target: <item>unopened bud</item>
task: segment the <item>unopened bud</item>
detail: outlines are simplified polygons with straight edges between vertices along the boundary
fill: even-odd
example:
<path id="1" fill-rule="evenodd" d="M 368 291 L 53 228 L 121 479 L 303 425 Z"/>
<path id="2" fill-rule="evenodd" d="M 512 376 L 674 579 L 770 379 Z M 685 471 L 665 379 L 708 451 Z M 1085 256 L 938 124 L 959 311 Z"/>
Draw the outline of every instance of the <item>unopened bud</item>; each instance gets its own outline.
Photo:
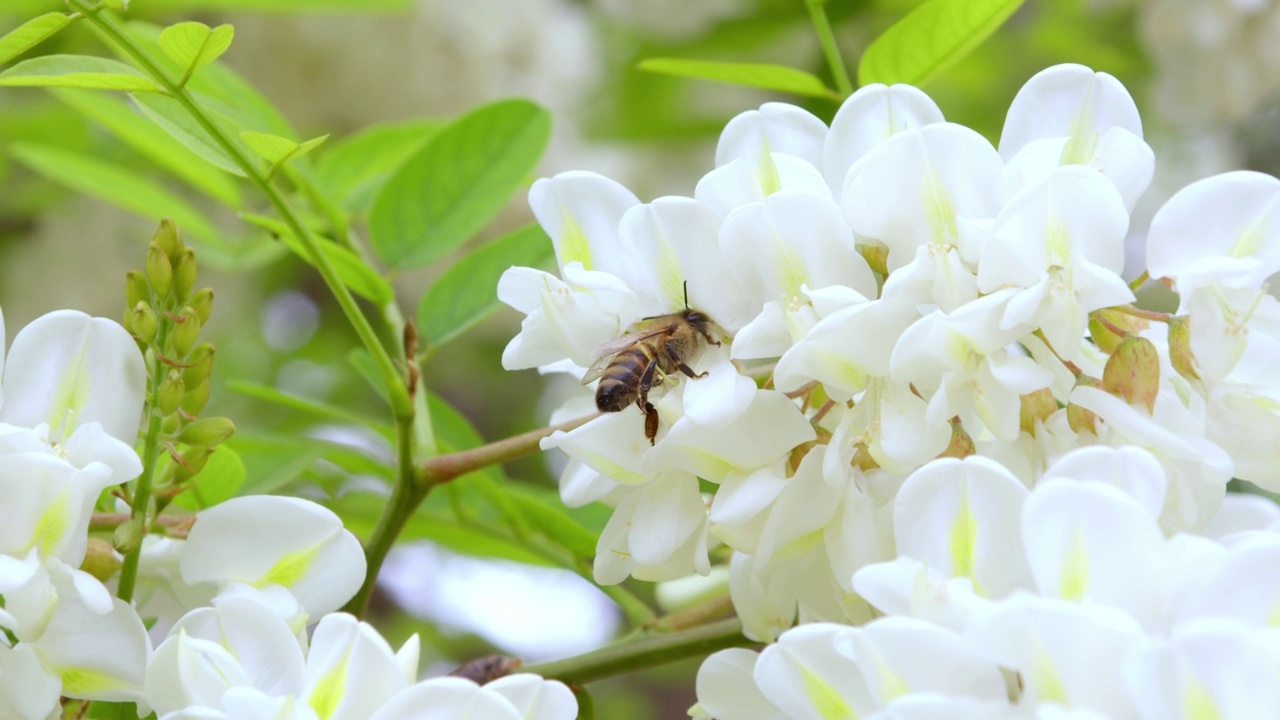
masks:
<path id="1" fill-rule="evenodd" d="M 170 258 L 159 245 L 152 243 L 149 247 L 145 265 L 145 272 L 147 281 L 157 297 L 161 299 L 167 297 L 172 286 L 173 270 Z"/>
<path id="2" fill-rule="evenodd" d="M 203 288 L 195 293 L 188 304 L 188 306 L 195 310 L 202 326 L 207 324 L 211 311 L 214 298 L 213 292 L 211 288 Z"/>
<path id="3" fill-rule="evenodd" d="M 149 305 L 144 302 L 137 302 L 131 311 L 125 327 L 141 342 L 149 344 L 155 339 L 159 326 L 157 317 Z"/>
<path id="4" fill-rule="evenodd" d="M 207 448 L 215 447 L 231 437 L 236 429 L 232 421 L 223 417 L 212 417 L 196 420 L 183 429 L 178 438 L 179 441 L 192 447 Z"/>
<path id="5" fill-rule="evenodd" d="M 872 270 L 883 275 L 888 275 L 887 263 L 888 249 L 887 245 L 875 244 L 866 244 L 857 246 L 858 251 L 864 258 Z"/>
<path id="6" fill-rule="evenodd" d="M 952 434 L 949 446 L 937 457 L 962 458 L 975 454 L 976 448 L 971 437 L 964 429 L 961 423 L 954 420 L 951 424 Z"/>
<path id="7" fill-rule="evenodd" d="M 191 307 L 184 307 L 178 314 L 169 335 L 169 342 L 175 359 L 184 358 L 190 353 L 199 337 L 201 325 L 198 315 Z"/>
<path id="8" fill-rule="evenodd" d="M 207 380 L 197 385 L 188 388 L 180 404 L 180 409 L 189 416 L 193 417 L 197 417 L 207 403 L 210 396 L 211 388 L 211 383 Z"/>
<path id="9" fill-rule="evenodd" d="M 102 538 L 90 537 L 88 541 L 87 551 L 82 561 L 79 569 L 88 573 L 100 581 L 105 583 L 118 571 L 122 563 L 109 542 Z"/>
<path id="10" fill-rule="evenodd" d="M 173 436 L 181 430 L 183 423 L 183 419 L 178 413 L 166 415 L 162 418 L 161 428 L 161 432 L 167 436 Z"/>
<path id="11" fill-rule="evenodd" d="M 140 547 L 143 535 L 141 523 L 135 519 L 131 519 L 116 527 L 114 532 L 112 544 L 115 550 L 126 555 Z"/>
<path id="12" fill-rule="evenodd" d="M 176 258 L 182 251 L 184 247 L 176 224 L 169 218 L 162 219 L 154 236 L 152 242 L 159 247 L 171 258 Z"/>
<path id="13" fill-rule="evenodd" d="M 126 285 L 125 289 L 126 305 L 129 308 L 133 308 L 139 303 L 149 304 L 150 298 L 150 292 L 145 278 L 141 272 L 134 270 L 126 273 Z"/>
<path id="14" fill-rule="evenodd" d="M 1069 427 L 1076 433 L 1085 433 L 1096 434 L 1098 418 L 1096 414 L 1070 402 L 1067 406 L 1067 418 Z M 1076 387 L 1086 387 L 1103 388 L 1102 380 L 1085 375 L 1077 376 Z"/>
<path id="15" fill-rule="evenodd" d="M 1103 384 L 1106 391 L 1123 399 L 1130 404 L 1143 404 L 1149 413 L 1154 411 L 1154 405 L 1158 394 L 1160 365 L 1158 353 L 1152 342 L 1139 336 L 1129 336 L 1122 341 L 1108 359 L 1103 372 Z"/>
<path id="16" fill-rule="evenodd" d="M 185 248 L 182 253 L 176 256 L 173 263 L 174 267 L 173 280 L 173 294 L 176 301 L 180 303 L 184 302 L 190 297 L 197 279 L 197 267 L 194 250 L 190 248 Z"/>
<path id="17" fill-rule="evenodd" d="M 212 448 L 201 448 L 197 447 L 189 449 L 181 455 L 181 463 L 176 463 L 173 468 L 173 485 L 179 485 L 186 482 L 203 470 L 213 450 Z"/>
<path id="18" fill-rule="evenodd" d="M 212 368 L 215 351 L 214 345 L 208 343 L 202 343 L 194 348 L 187 357 L 186 362 L 187 367 L 183 370 L 183 379 L 186 384 L 193 387 L 202 383 L 210 377 Z"/>
<path id="19" fill-rule="evenodd" d="M 1097 347 L 1106 353 L 1110 354 L 1126 336 L 1135 335 L 1148 328 L 1150 324 L 1148 320 L 1120 311 L 1114 308 L 1104 308 L 1090 312 L 1088 324 L 1090 335 Z"/>
<path id="20" fill-rule="evenodd" d="M 1178 316 L 1171 319 L 1168 324 L 1168 343 L 1171 363 L 1176 371 L 1185 378 L 1191 380 L 1198 380 L 1199 376 L 1195 368 L 1196 363 L 1190 344 L 1190 316 Z"/>
<path id="21" fill-rule="evenodd" d="M 159 387 L 157 406 L 162 416 L 169 416 L 177 411 L 185 393 L 185 386 L 181 374 L 171 370 Z"/>
<path id="22" fill-rule="evenodd" d="M 1060 408 L 1050 388 L 1046 387 L 1020 396 L 1020 430 L 1034 436 L 1036 432 L 1037 425 L 1044 422 L 1055 412 Z"/>

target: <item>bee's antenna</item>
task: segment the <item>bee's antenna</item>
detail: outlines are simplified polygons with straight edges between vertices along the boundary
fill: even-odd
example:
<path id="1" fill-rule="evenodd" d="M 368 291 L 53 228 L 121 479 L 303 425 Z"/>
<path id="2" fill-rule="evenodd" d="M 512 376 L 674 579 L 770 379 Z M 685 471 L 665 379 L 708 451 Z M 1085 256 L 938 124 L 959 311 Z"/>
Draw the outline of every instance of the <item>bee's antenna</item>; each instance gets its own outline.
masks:
<path id="1" fill-rule="evenodd" d="M 690 309 L 689 308 L 688 295 L 687 283 L 687 279 L 683 282 L 684 294 L 684 301 L 686 310 Z"/>

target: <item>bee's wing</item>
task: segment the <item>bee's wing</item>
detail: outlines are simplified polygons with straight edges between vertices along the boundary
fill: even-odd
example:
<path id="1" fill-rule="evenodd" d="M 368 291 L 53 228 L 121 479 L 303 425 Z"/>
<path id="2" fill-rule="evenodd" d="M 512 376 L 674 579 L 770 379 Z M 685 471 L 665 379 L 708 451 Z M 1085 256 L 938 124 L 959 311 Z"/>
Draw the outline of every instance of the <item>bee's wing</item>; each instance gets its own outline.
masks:
<path id="1" fill-rule="evenodd" d="M 608 368 L 617 354 L 637 343 L 667 331 L 663 328 L 656 330 L 647 330 L 625 334 L 621 336 L 601 343 L 592 351 L 596 359 L 588 369 L 581 382 L 585 385 L 601 377 Z"/>

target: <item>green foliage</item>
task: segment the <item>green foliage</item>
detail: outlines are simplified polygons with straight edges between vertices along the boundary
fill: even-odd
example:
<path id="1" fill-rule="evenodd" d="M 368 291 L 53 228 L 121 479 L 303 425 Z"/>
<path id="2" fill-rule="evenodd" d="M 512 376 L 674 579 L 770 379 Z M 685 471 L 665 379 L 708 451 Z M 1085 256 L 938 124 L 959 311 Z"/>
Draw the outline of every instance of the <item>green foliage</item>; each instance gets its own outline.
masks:
<path id="1" fill-rule="evenodd" d="M 231 45 L 234 35 L 234 28 L 227 23 L 212 29 L 200 22 L 182 22 L 163 29 L 158 38 L 158 44 L 167 56 L 184 69 L 179 85 L 184 85 L 194 72 L 221 56 Z"/>
<path id="2" fill-rule="evenodd" d="M 393 173 L 420 150 L 423 145 L 449 124 L 447 120 L 423 119 L 403 123 L 372 126 L 328 146 L 320 155 L 315 168 L 317 185 L 331 198 L 353 213 L 367 212 L 376 195 Z"/>
<path id="3" fill-rule="evenodd" d="M 840 94 L 829 88 L 817 77 L 802 70 L 775 64 L 722 62 L 691 60 L 675 58 L 650 58 L 639 63 L 638 68 L 649 72 L 700 79 L 785 92 L 802 96 L 838 101 L 842 99 Z"/>
<path id="4" fill-rule="evenodd" d="M 150 79 L 134 68 L 119 62 L 104 58 L 76 55 L 48 55 L 34 58 L 21 62 L 0 74 L 0 86 L 51 87 L 73 87 L 89 89 L 133 91 L 138 92 L 157 92 L 161 89 Z"/>
<path id="5" fill-rule="evenodd" d="M 329 240 L 317 237 L 317 242 L 345 285 L 353 292 L 381 306 L 390 303 L 394 298 L 394 291 L 389 282 L 355 253 Z M 243 212 L 241 218 L 270 232 L 277 237 L 296 255 L 314 266 L 314 261 L 304 244 L 293 233 L 286 224 L 278 220 Z"/>
<path id="6" fill-rule="evenodd" d="M 168 96 L 156 95 L 134 96 L 134 101 L 141 112 L 172 137 L 195 154 L 216 167 L 240 177 L 245 177 L 245 173 L 223 148 L 181 105 L 178 101 Z"/>
<path id="7" fill-rule="evenodd" d="M 395 269 L 419 267 L 433 262 L 457 248 L 490 221 L 532 171 L 550 138 L 550 114 L 539 106 L 524 100 L 505 100 L 483 106 L 464 115 L 434 137 L 390 178 L 374 201 L 369 222 L 369 237 L 382 259 Z"/>
<path id="8" fill-rule="evenodd" d="M 29 20 L 0 38 L 0 64 L 7 63 L 52 36 L 72 22 L 72 17 L 62 12 L 50 12 Z"/>
<path id="9" fill-rule="evenodd" d="M 284 163 L 296 157 L 301 157 L 325 142 L 329 138 L 328 134 L 324 135 L 299 143 L 289 139 L 267 133 L 248 131 L 242 131 L 239 136 L 246 144 L 271 165 L 273 170 Z"/>
<path id="10" fill-rule="evenodd" d="M 923 85 L 974 50 L 1022 5 L 1023 0 L 928 0 L 882 34 L 867 48 L 859 63 L 858 82 L 863 85 L 874 83 Z"/>
<path id="11" fill-rule="evenodd" d="M 225 445 L 221 445 L 210 456 L 203 469 L 189 481 L 189 488 L 176 496 L 173 502 L 177 506 L 194 512 L 217 504 L 236 496 L 245 480 L 245 466 L 237 453 Z"/>
<path id="12" fill-rule="evenodd" d="M 471 252 L 442 275 L 423 296 L 418 311 L 419 327 L 429 345 L 440 345 L 450 341 L 497 310 L 500 305 L 496 293 L 497 282 L 503 272 L 513 266 L 540 267 L 554 255 L 550 239 L 538 224 L 530 224 Z"/>

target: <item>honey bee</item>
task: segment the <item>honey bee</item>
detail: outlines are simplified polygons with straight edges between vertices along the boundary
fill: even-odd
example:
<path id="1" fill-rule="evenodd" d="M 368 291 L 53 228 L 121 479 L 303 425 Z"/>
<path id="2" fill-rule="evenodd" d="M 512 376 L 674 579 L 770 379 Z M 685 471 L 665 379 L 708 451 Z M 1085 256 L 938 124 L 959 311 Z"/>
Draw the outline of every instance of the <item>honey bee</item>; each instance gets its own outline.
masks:
<path id="1" fill-rule="evenodd" d="M 596 347 L 597 358 L 582 380 L 583 385 L 600 378 L 595 401 L 600 412 L 618 412 L 635 402 L 645 417 L 645 434 L 651 445 L 655 444 L 658 425 L 658 414 L 647 397 L 655 381 L 680 372 L 692 379 L 704 378 L 708 373 L 695 373 L 688 365 L 703 349 L 704 343 L 719 346 L 720 342 L 711 335 L 712 320 L 703 312 L 688 308 L 686 287 L 686 308 L 682 312 L 645 318 L 633 325 L 629 333 Z"/>

